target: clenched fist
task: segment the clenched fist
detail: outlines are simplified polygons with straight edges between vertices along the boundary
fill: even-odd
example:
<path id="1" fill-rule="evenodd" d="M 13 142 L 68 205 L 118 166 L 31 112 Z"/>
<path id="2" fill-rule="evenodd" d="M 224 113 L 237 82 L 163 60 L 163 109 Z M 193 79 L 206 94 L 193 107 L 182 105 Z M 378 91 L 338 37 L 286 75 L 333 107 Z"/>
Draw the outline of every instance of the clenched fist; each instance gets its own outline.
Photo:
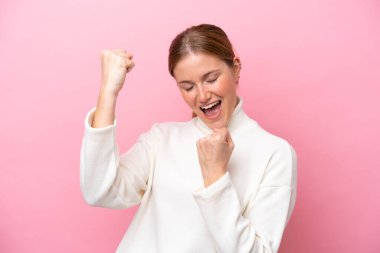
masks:
<path id="1" fill-rule="evenodd" d="M 228 163 L 234 148 L 234 144 L 229 132 L 227 128 L 222 128 L 220 129 L 214 129 L 212 134 L 198 140 L 196 144 L 197 146 L 199 163 L 201 168 L 205 186 L 206 187 L 216 181 L 226 173 Z"/>
<path id="2" fill-rule="evenodd" d="M 103 50 L 101 53 L 101 67 L 102 71 L 101 74 L 101 78 L 102 90 L 113 93 L 117 95 L 122 88 L 125 80 L 126 74 L 134 68 L 133 55 L 125 51 L 127 50 Z"/>

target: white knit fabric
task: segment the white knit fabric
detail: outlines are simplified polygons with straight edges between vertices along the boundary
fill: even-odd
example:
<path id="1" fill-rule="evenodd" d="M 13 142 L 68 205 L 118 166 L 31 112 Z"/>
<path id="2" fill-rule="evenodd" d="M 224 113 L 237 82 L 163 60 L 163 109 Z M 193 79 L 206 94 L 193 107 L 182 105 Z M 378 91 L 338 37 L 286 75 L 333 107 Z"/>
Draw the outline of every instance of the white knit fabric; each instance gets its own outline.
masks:
<path id="1" fill-rule="evenodd" d="M 196 141 L 212 132 L 200 118 L 196 117 L 186 122 L 174 122 L 156 123 L 146 132 L 141 134 L 137 142 L 126 152 L 119 153 L 116 136 L 117 119 L 112 125 L 101 128 L 91 127 L 95 106 L 86 114 L 84 125 L 84 137 L 82 142 L 80 158 L 80 178 L 82 194 L 89 205 L 117 209 L 124 209 L 140 204 L 138 211 L 115 252 L 122 253 L 209 253 L 213 252 L 234 253 L 274 253 L 278 251 L 283 232 L 295 206 L 297 178 L 297 158 L 295 150 L 287 141 L 266 131 L 243 111 L 243 100 L 239 96 L 239 103 L 235 108 L 228 127 L 235 145 L 228 167 L 228 172 L 207 188 L 203 188 L 203 181 L 197 154 Z"/>

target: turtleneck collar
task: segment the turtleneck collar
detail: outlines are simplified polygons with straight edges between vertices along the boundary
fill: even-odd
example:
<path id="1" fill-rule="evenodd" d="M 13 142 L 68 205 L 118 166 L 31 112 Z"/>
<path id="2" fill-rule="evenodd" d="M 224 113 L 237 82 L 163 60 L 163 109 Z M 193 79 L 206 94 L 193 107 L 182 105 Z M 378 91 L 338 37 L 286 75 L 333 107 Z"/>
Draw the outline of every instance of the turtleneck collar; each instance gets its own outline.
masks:
<path id="1" fill-rule="evenodd" d="M 239 126 L 243 122 L 241 121 L 244 117 L 244 112 L 242 107 L 243 103 L 243 101 L 241 97 L 237 95 L 238 100 L 238 104 L 235 107 L 228 124 L 228 130 L 231 132 L 235 131 Z M 210 134 L 214 131 L 206 125 L 198 116 L 194 118 L 196 126 L 201 129 L 200 130 L 206 134 Z"/>

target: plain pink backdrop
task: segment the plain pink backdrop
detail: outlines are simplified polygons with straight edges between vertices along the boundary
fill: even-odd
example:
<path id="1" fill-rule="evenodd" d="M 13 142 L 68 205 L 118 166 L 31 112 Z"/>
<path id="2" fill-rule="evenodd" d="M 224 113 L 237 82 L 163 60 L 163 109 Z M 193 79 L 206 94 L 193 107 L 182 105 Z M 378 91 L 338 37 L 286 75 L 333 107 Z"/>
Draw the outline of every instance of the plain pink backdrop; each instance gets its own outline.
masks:
<path id="1" fill-rule="evenodd" d="M 378 184 L 380 177 L 380 99 L 380 2 L 375 0 L 251 1 L 115 1 L 84 0 L 59 1 L 37 0 L 33 1 L 1 0 L 0 5 L 0 149 L 0 252 L 12 253 L 17 252 L 114 252 L 137 209 L 119 210 L 104 209 L 87 206 L 82 198 L 79 186 L 79 152 L 84 130 L 84 117 L 88 110 L 95 105 L 100 85 L 100 50 L 108 48 L 124 48 L 134 54 L 136 67 L 128 76 L 117 105 L 118 141 L 123 152 L 133 144 L 140 133 L 147 130 L 153 122 L 189 120 L 191 115 L 167 70 L 167 56 L 169 44 L 177 33 L 189 26 L 205 22 L 221 26 L 230 37 L 242 61 L 242 69 L 239 94 L 243 97 L 245 111 L 269 131 L 288 140 L 296 149 L 298 156 L 298 191 L 296 207 L 282 241 L 280 253 L 379 252 L 380 244 L 380 188 Z"/>

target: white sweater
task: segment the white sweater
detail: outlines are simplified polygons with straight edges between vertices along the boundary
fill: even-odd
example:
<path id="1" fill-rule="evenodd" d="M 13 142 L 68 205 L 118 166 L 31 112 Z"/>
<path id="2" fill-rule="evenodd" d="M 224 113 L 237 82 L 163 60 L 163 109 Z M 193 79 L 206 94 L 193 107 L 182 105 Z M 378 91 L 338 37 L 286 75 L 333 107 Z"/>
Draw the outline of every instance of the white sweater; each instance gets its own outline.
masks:
<path id="1" fill-rule="evenodd" d="M 85 119 L 85 128 L 80 157 L 80 176 L 81 190 L 85 200 L 90 205 L 115 209 L 124 209 L 140 204 L 139 209 L 117 249 L 116 253 L 209 253 L 213 252 L 234 253 L 273 253 L 278 251 L 283 233 L 295 205 L 297 177 L 297 157 L 294 149 L 287 141 L 266 131 L 243 111 L 243 101 L 239 96 L 239 103 L 235 108 L 228 127 L 235 146 L 228 165 L 227 173 L 205 189 L 197 154 L 196 141 L 212 132 L 202 120 L 196 117 L 186 122 L 170 122 L 153 124 L 149 131 L 141 134 L 137 142 L 125 153 L 119 153 L 116 136 L 116 117 L 113 124 L 102 128 L 91 127 L 95 106 L 88 112 Z"/>

